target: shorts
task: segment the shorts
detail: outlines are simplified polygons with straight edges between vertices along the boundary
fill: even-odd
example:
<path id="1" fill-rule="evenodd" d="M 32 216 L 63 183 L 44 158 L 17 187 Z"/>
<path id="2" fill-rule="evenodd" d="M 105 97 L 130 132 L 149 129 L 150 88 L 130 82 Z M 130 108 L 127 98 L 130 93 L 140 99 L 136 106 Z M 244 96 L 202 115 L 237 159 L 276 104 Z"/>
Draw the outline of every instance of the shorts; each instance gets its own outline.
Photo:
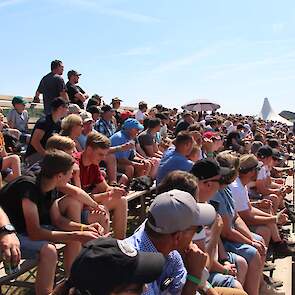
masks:
<path id="1" fill-rule="evenodd" d="M 52 242 L 41 240 L 32 241 L 27 235 L 22 233 L 22 234 L 17 233 L 17 236 L 20 242 L 20 246 L 21 256 L 24 259 L 37 259 L 40 251 L 41 251 L 41 249 L 44 245 L 52 243 Z M 54 230 L 54 227 L 50 225 L 42 225 L 43 228 L 50 230 Z"/>
<path id="2" fill-rule="evenodd" d="M 233 276 L 229 275 L 224 275 L 220 273 L 214 272 L 210 272 L 210 275 L 208 279 L 209 283 L 214 287 L 220 287 L 235 288 L 236 286 L 235 282 L 236 280 Z M 231 264 L 235 264 L 238 271 L 237 259 L 237 255 L 234 253 L 228 252 L 228 260 Z"/>
<path id="3" fill-rule="evenodd" d="M 236 253 L 236 254 L 241 256 L 246 259 L 247 263 L 249 263 L 257 253 L 257 249 L 254 247 L 248 244 L 232 242 L 227 240 L 224 240 L 223 243 L 226 250 L 226 251 Z M 252 233 L 253 238 L 256 240 L 262 241 L 262 237 L 254 233 Z"/>

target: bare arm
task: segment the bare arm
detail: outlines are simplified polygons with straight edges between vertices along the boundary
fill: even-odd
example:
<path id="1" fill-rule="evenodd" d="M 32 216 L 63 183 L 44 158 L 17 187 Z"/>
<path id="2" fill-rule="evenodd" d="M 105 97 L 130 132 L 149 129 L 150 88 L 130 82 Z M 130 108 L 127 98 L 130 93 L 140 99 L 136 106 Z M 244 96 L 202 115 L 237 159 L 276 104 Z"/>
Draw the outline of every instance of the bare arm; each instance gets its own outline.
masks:
<path id="1" fill-rule="evenodd" d="M 40 129 L 36 129 L 31 139 L 31 144 L 37 152 L 38 153 L 41 155 L 43 155 L 45 154 L 45 150 L 41 144 L 41 141 L 45 133 L 44 131 Z"/>

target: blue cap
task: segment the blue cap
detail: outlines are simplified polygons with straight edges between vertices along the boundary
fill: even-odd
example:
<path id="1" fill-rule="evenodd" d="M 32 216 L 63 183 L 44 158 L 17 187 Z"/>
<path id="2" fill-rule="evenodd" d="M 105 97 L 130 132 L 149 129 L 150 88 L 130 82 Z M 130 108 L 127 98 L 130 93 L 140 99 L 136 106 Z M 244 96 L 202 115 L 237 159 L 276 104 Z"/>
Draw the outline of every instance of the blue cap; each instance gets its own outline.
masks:
<path id="1" fill-rule="evenodd" d="M 124 129 L 130 129 L 135 128 L 139 130 L 143 130 L 144 128 L 144 126 L 137 120 L 133 118 L 128 118 L 130 119 L 127 119 L 124 123 L 122 127 Z"/>

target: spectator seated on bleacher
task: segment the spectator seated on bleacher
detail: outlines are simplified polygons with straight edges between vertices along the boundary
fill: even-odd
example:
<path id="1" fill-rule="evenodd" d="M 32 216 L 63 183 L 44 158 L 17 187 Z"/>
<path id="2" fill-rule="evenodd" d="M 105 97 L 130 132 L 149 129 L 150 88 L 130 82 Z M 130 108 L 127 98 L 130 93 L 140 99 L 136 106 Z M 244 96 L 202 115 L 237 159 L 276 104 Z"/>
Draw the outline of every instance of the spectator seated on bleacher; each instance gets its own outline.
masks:
<path id="1" fill-rule="evenodd" d="M 125 238 L 127 226 L 127 201 L 125 197 L 126 193 L 125 189 L 121 187 L 115 187 L 108 185 L 100 170 L 99 163 L 108 155 L 110 146 L 110 140 L 105 136 L 97 132 L 90 132 L 87 138 L 85 150 L 82 152 L 78 152 L 73 154 L 80 169 L 80 174 L 81 188 L 91 194 L 93 199 L 98 203 L 104 205 L 109 211 L 113 211 L 113 228 L 115 237 L 120 239 Z"/>
<path id="2" fill-rule="evenodd" d="M 176 137 L 175 142 L 174 140 L 175 150 L 173 147 L 167 150 L 164 154 L 160 162 L 160 165 L 158 171 L 157 177 L 156 179 L 158 185 L 166 175 L 170 172 L 175 170 L 190 171 L 193 165 L 192 161 L 187 158 L 191 153 L 194 141 L 192 135 L 187 131 L 180 131 Z"/>
<path id="3" fill-rule="evenodd" d="M 12 100 L 13 109 L 10 110 L 7 115 L 7 122 L 10 128 L 16 129 L 20 131 L 21 133 L 20 137 L 19 139 L 21 143 L 28 143 L 30 139 L 30 135 L 28 131 L 28 126 L 29 116 L 28 112 L 25 108 L 27 102 L 23 97 L 19 96 L 15 96 Z"/>
<path id="4" fill-rule="evenodd" d="M 133 147 L 127 150 L 123 151 L 118 151 L 114 153 L 116 157 L 118 165 L 118 169 L 124 173 L 130 180 L 134 177 L 145 175 L 149 175 L 151 167 L 150 162 L 137 153 L 135 149 L 133 143 Z M 110 138 L 112 147 L 116 147 L 135 141 L 139 131 L 143 130 L 143 126 L 135 119 L 129 117 L 124 123 L 121 130 L 117 132 Z"/>
<path id="5" fill-rule="evenodd" d="M 61 119 L 66 116 L 68 109 L 68 103 L 62 98 L 58 97 L 53 100 L 51 104 L 52 113 L 46 116 L 41 118 L 37 121 L 33 130 L 30 142 L 27 148 L 25 156 L 25 160 L 28 165 L 32 165 L 43 158 L 45 153 L 45 148 L 47 140 L 55 133 L 59 133 L 61 128 Z"/>
<path id="6" fill-rule="evenodd" d="M 15 228 L 21 244 L 21 250 L 22 258 L 31 259 L 38 259 L 38 264 L 36 281 L 35 286 L 36 294 L 48 294 L 52 291 L 57 260 L 57 252 L 53 242 L 65 243 L 67 245 L 64 254 L 64 263 L 66 274 L 68 276 L 72 262 L 79 252 L 81 243 L 83 244 L 104 234 L 103 227 L 97 223 L 90 225 L 86 225 L 74 222 L 62 216 L 58 206 L 58 199 L 57 190 L 67 185 L 72 175 L 74 161 L 71 156 L 61 151 L 53 151 L 45 154 L 42 164 L 42 168 L 40 174 L 36 177 L 34 174 L 21 176 L 8 184 L 0 190 L 0 204 L 6 212 Z"/>
<path id="7" fill-rule="evenodd" d="M 145 113 L 147 112 L 148 108 L 147 103 L 143 101 L 140 101 L 138 105 L 138 109 L 139 110 L 135 111 L 135 119 L 141 123 L 142 125 L 144 121 L 145 118 L 146 120 L 147 116 Z"/>
<path id="8" fill-rule="evenodd" d="M 111 106 L 107 105 L 105 105 L 101 107 L 101 118 L 95 123 L 94 128 L 97 131 L 102 134 L 103 134 L 109 138 L 115 133 L 117 128 L 116 127 L 112 119 L 113 119 L 114 110 L 113 110 Z"/>
<path id="9" fill-rule="evenodd" d="M 21 258 L 20 245 L 20 243 L 15 233 L 15 229 L 13 225 L 11 223 L 8 217 L 1 207 L 0 208 L 0 258 L 8 264 L 13 269 L 17 268 Z"/>
<path id="10" fill-rule="evenodd" d="M 61 130 L 60 134 L 63 136 L 67 136 L 71 138 L 75 143 L 76 147 L 76 151 L 77 150 L 81 148 L 79 143 L 78 140 L 79 136 L 82 134 L 83 124 L 81 116 L 75 114 L 71 114 L 62 119 L 61 124 Z"/>
<path id="11" fill-rule="evenodd" d="M 97 294 L 110 295 L 114 294 L 121 295 L 131 294 L 138 295 L 143 294 L 145 290 L 145 284 L 155 281 L 160 275 L 163 269 L 165 263 L 165 259 L 163 255 L 159 253 L 145 252 L 141 252 L 136 250 L 124 241 L 116 240 L 112 238 L 107 238 L 96 240 L 87 244 L 74 263 L 71 271 L 70 278 L 55 289 L 52 295 L 60 295 Z"/>
<path id="12" fill-rule="evenodd" d="M 285 225 L 288 219 L 288 216 L 282 212 L 271 214 L 265 212 L 255 207 L 250 203 L 248 194 L 247 185 L 249 183 L 256 180 L 258 171 L 261 167 L 257 159 L 254 155 L 244 155 L 241 157 L 240 164 L 239 176 L 230 186 L 236 206 L 236 210 L 246 224 L 263 237 L 267 246 L 271 239 L 274 252 L 282 256 L 292 256 L 295 252 L 295 248 L 288 246 L 287 241 L 281 239 L 278 228 L 278 225 Z M 264 200 L 265 206 L 271 206 L 270 201 L 268 200 Z"/>
<path id="13" fill-rule="evenodd" d="M 159 149 L 158 144 L 156 141 L 156 136 L 159 131 L 160 131 L 161 127 L 161 120 L 157 118 L 153 118 L 155 119 L 145 119 L 148 120 L 147 125 L 147 129 L 141 132 L 138 136 L 138 141 L 141 147 L 145 154 L 145 155 L 142 156 L 150 157 L 161 158 L 163 154 Z"/>

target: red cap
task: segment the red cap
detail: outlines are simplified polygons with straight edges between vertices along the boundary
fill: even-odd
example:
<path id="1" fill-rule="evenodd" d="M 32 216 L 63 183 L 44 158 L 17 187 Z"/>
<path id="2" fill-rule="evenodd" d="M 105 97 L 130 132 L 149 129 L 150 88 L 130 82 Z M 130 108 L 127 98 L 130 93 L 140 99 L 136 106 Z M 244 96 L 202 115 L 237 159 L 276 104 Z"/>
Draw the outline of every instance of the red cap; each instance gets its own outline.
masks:
<path id="1" fill-rule="evenodd" d="M 214 137 L 219 137 L 219 136 L 218 132 L 207 131 L 203 133 L 203 137 L 209 139 L 213 138 Z"/>
<path id="2" fill-rule="evenodd" d="M 121 114 L 121 119 L 124 121 L 130 117 L 133 116 L 133 113 L 127 110 L 125 112 L 124 110 Z"/>

